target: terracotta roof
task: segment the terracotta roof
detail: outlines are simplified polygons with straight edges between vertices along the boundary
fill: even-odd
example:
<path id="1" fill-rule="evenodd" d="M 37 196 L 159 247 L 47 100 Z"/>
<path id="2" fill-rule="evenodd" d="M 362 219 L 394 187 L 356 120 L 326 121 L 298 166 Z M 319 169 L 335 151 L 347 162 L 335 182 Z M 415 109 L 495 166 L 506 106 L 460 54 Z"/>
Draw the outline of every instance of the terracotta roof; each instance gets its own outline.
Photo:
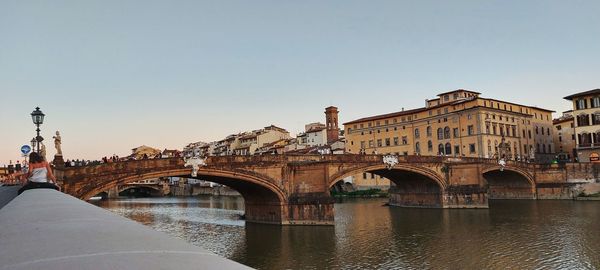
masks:
<path id="1" fill-rule="evenodd" d="M 585 96 L 590 95 L 595 95 L 600 94 L 600 89 L 594 89 L 592 90 L 581 92 L 564 97 L 564 99 L 568 100 L 572 100 L 577 97 Z"/>
<path id="2" fill-rule="evenodd" d="M 475 98 L 470 99 L 468 98 L 466 99 L 456 100 L 433 106 L 429 107 L 425 107 L 397 112 L 385 114 L 362 118 L 348 122 L 342 124 L 346 125 L 370 121 L 395 117 L 409 115 L 442 107 L 455 105 L 474 100 Z M 483 100 L 500 102 L 512 105 L 521 106 L 543 111 L 550 112 L 555 112 L 555 111 L 537 107 L 524 105 L 519 104 L 506 101 L 499 100 L 488 98 L 476 97 Z M 476 107 L 496 109 L 494 107 L 474 106 Z M 517 111 L 512 113 L 518 113 Z"/>
<path id="3" fill-rule="evenodd" d="M 305 132 L 307 133 L 318 132 L 326 129 L 326 127 L 316 127 L 312 128 Z"/>
<path id="4" fill-rule="evenodd" d="M 475 94 L 480 95 L 481 93 L 469 90 L 463 89 L 456 89 L 458 90 L 454 90 L 438 94 L 437 96 L 441 96 L 452 93 L 456 92 L 460 92 L 462 91 Z"/>
<path id="5" fill-rule="evenodd" d="M 563 117 L 555 119 L 553 119 L 553 123 L 554 125 L 566 122 L 573 121 L 574 121 L 574 117 L 572 116 L 568 117 Z"/>
<path id="6" fill-rule="evenodd" d="M 362 118 L 348 122 L 344 123 L 343 125 L 353 124 L 356 123 L 370 121 L 380 119 L 395 117 L 406 115 L 408 115 L 428 110 L 432 108 L 433 107 L 427 108 L 423 107 L 423 108 L 414 109 L 391 113 L 379 115 L 368 117 Z"/>

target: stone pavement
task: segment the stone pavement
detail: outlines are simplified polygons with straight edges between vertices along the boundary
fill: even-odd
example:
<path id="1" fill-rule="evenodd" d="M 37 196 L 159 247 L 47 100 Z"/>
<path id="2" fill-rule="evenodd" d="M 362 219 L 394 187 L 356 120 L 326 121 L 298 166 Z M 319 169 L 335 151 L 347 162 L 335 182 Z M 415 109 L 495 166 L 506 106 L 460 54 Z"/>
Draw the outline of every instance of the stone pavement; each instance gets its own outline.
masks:
<path id="1" fill-rule="evenodd" d="M 7 204 L 15 198 L 18 194 L 17 195 L 18 189 L 22 186 L 16 185 L 18 186 L 0 186 L 0 208 L 4 207 Z"/>
<path id="2" fill-rule="evenodd" d="M 70 196 L 51 189 L 36 189 L 26 191 L 0 209 L 0 270 L 11 269 L 38 269 L 51 270 L 88 269 L 92 270 L 113 269 L 181 269 L 251 269 L 238 263 L 221 257 L 201 248 L 153 230 L 150 228 Z"/>

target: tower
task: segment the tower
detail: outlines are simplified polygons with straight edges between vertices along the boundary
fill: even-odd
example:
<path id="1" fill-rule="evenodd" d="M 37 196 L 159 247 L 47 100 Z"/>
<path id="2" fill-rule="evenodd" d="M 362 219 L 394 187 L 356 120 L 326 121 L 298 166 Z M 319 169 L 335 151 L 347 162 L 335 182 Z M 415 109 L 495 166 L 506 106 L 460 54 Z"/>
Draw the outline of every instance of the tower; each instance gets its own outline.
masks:
<path id="1" fill-rule="evenodd" d="M 333 142 L 339 139 L 338 115 L 339 112 L 337 107 L 331 106 L 325 109 L 326 120 L 327 138 L 327 142 L 328 144 Z"/>

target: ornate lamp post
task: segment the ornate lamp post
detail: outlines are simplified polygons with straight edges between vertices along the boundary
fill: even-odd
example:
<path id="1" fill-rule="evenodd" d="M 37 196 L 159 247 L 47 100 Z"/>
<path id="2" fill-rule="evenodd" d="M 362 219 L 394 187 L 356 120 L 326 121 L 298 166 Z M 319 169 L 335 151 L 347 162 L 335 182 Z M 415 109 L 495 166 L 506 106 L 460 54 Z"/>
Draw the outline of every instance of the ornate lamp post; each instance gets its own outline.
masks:
<path id="1" fill-rule="evenodd" d="M 31 115 L 33 123 L 37 126 L 36 133 L 37 131 L 37 136 L 35 137 L 36 145 L 36 151 L 39 155 L 40 151 L 40 145 L 43 140 L 43 138 L 40 134 L 40 125 L 43 124 L 45 114 L 41 111 L 39 107 L 36 107 L 35 111 L 32 112 Z"/>
<path id="2" fill-rule="evenodd" d="M 33 138 L 32 138 L 31 142 L 30 140 L 31 149 L 35 149 L 36 145 L 36 139 L 35 137 Z"/>

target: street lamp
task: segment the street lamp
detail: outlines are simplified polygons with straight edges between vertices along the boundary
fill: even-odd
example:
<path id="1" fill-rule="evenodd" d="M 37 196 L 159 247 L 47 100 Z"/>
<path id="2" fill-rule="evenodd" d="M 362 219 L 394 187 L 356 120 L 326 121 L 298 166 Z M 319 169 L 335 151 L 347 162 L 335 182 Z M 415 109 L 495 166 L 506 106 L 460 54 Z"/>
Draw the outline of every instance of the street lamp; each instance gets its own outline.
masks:
<path id="1" fill-rule="evenodd" d="M 36 131 L 37 135 L 35 139 L 36 141 L 36 151 L 39 155 L 40 150 L 39 148 L 42 141 L 43 141 L 43 137 L 41 136 L 40 135 L 40 130 L 39 126 L 44 123 L 43 122 L 45 114 L 41 111 L 39 107 L 36 107 L 35 111 L 32 112 L 31 115 L 33 122 L 37 127 Z"/>
<path id="2" fill-rule="evenodd" d="M 35 137 L 30 141 L 31 145 L 31 148 L 34 149 L 35 149 L 36 145 L 36 139 Z"/>

